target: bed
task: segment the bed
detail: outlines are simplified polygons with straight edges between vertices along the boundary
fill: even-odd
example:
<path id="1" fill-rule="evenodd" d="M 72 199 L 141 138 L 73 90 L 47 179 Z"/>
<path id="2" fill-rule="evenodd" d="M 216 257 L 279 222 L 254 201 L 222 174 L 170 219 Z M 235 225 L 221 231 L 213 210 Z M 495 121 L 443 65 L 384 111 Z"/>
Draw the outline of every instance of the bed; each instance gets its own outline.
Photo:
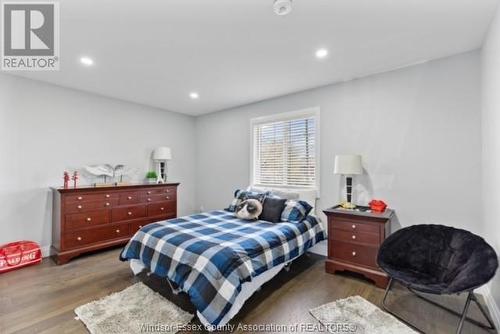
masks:
<path id="1" fill-rule="evenodd" d="M 325 233 L 317 219 L 311 215 L 299 223 L 284 222 L 274 223 L 260 220 L 248 221 L 238 219 L 233 212 L 218 210 L 150 224 L 139 230 L 131 239 L 120 254 L 120 260 L 129 262 L 135 274 L 145 270 L 173 282 L 183 291 L 188 294 L 191 301 L 196 308 L 198 317 L 203 324 L 209 328 L 226 325 L 234 317 L 247 299 L 267 281 L 274 277 L 286 265 L 303 254 L 317 243 L 325 239 Z"/>

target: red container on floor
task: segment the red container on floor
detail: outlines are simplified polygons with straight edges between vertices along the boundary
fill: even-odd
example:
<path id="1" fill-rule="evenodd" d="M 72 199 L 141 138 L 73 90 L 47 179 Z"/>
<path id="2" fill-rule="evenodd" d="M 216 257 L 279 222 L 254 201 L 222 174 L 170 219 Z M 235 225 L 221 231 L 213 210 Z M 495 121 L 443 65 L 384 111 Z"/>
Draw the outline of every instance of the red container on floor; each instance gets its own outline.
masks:
<path id="1" fill-rule="evenodd" d="M 41 263 L 42 259 L 41 248 L 37 243 L 30 241 L 19 241 L 14 243 L 5 244 L 0 246 L 0 273 L 2 273 L 23 267 L 30 265 Z"/>

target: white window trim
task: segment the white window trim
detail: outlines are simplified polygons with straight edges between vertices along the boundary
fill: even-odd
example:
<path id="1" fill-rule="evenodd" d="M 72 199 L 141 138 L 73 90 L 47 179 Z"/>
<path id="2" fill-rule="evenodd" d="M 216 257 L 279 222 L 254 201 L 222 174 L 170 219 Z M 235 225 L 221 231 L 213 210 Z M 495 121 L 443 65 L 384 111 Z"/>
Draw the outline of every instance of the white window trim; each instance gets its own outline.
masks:
<path id="1" fill-rule="evenodd" d="M 295 111 L 287 112 L 254 118 L 250 119 L 250 174 L 249 178 L 251 186 L 282 189 L 311 190 L 315 190 L 319 197 L 320 189 L 320 121 L 320 107 L 318 106 Z M 278 185 L 274 186 L 257 184 L 255 182 L 255 169 L 254 162 L 256 158 L 254 130 L 254 126 L 259 124 L 272 122 L 293 120 L 294 119 L 302 117 L 309 117 L 314 115 L 315 119 L 315 157 L 316 155 L 315 164 L 315 188 L 294 186 Z"/>

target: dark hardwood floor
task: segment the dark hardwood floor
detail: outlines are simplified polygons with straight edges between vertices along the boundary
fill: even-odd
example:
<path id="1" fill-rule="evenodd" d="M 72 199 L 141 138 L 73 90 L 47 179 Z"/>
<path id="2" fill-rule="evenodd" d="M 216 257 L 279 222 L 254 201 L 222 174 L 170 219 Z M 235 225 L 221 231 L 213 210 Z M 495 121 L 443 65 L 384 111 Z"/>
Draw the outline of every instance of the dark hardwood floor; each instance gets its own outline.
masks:
<path id="1" fill-rule="evenodd" d="M 141 280 L 188 311 L 194 311 L 185 294 L 173 295 L 167 285 L 155 278 L 144 275 L 134 277 L 127 264 L 118 260 L 119 248 L 78 258 L 63 266 L 57 266 L 47 258 L 39 265 L 0 275 L 0 333 L 87 333 L 85 326 L 75 318 L 74 309 L 78 306 L 121 290 Z M 332 275 L 324 272 L 324 259 L 315 255 L 307 255 L 294 262 L 289 272 L 283 271 L 269 282 L 248 301 L 232 323 L 258 324 L 267 323 L 277 325 L 303 323 L 317 324 L 316 320 L 309 314 L 308 310 L 328 302 L 354 295 L 359 295 L 379 306 L 385 292 L 364 280 L 350 275 Z M 454 333 L 458 319 L 444 311 L 407 294 L 403 289 L 399 288 L 390 300 L 391 305 L 409 320 L 416 323 L 428 333 Z M 464 301 L 462 297 L 446 297 L 439 300 L 460 311 Z M 479 334 L 492 333 L 466 323 L 463 333 Z M 479 313 L 474 306 L 471 313 L 474 318 L 482 321 Z"/>

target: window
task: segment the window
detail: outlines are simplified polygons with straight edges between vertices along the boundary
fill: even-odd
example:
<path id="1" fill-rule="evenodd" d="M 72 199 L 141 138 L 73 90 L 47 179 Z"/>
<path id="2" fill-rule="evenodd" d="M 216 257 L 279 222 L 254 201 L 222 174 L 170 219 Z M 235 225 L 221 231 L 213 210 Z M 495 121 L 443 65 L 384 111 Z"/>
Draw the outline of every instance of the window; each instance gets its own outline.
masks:
<path id="1" fill-rule="evenodd" d="M 253 185 L 304 188 L 317 188 L 318 182 L 317 178 L 318 168 L 318 144 L 317 139 L 319 114 L 317 109 L 302 111 L 252 120 L 253 146 L 252 181 Z"/>

